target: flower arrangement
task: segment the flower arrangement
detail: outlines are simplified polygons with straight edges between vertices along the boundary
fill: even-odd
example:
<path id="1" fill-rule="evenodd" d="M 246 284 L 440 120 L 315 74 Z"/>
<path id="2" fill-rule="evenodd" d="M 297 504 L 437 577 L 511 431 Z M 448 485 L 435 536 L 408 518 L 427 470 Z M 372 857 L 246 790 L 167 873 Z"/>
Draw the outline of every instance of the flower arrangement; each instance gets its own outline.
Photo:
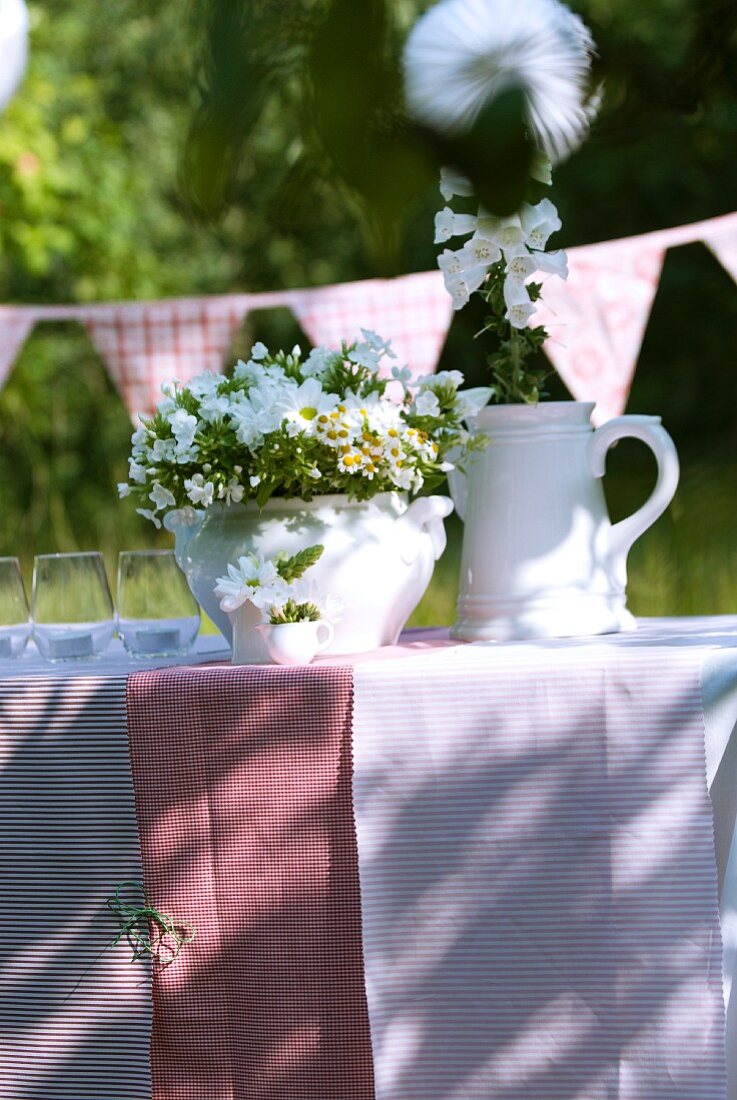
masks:
<path id="1" fill-rule="evenodd" d="M 479 335 L 490 333 L 497 335 L 499 348 L 487 358 L 492 381 L 491 400 L 501 403 L 521 402 L 536 403 L 544 392 L 544 384 L 551 371 L 547 366 L 529 366 L 528 361 L 542 346 L 549 335 L 543 326 L 529 327 L 536 303 L 541 298 L 542 286 L 533 277 L 543 271 L 566 280 L 568 273 L 565 251 L 546 251 L 549 238 L 562 227 L 553 202 L 545 198 L 535 205 L 523 204 L 520 212 L 505 218 L 497 218 L 479 209 L 477 213 L 457 213 L 448 205 L 435 218 L 435 243 L 444 243 L 452 237 L 468 236 L 469 240 L 459 250 L 445 249 L 437 261 L 456 310 L 462 309 L 476 292 L 490 309 Z M 446 200 L 473 195 L 470 182 L 445 168 L 441 176 L 441 191 Z M 551 180 L 550 170 L 543 165 L 537 177 L 547 183 Z"/>
<path id="2" fill-rule="evenodd" d="M 342 493 L 364 501 L 379 493 L 394 490 L 416 493 L 439 483 L 450 466 L 448 455 L 473 447 L 463 422 L 488 401 L 490 389 L 459 391 L 464 378 L 457 370 L 411 379 L 410 369 L 393 367 L 388 378 L 379 374 L 384 360 L 395 356 L 389 343 L 365 329 L 362 340 L 335 350 L 316 348 L 304 360 L 299 347 L 272 355 L 263 344 L 255 345 L 247 362 L 239 361 L 231 376 L 206 372 L 184 385 L 175 382 L 161 387 L 164 395 L 153 418 L 145 418 L 133 436 L 128 482 L 118 486 L 121 496 L 132 496 L 140 501 L 139 513 L 159 527 L 166 512 L 255 500 L 261 508 L 272 496 L 311 500 L 317 494 Z"/>
<path id="3" fill-rule="evenodd" d="M 435 244 L 442 244 L 456 237 L 469 238 L 460 249 L 446 248 L 437 260 L 456 310 L 463 308 L 474 293 L 479 295 L 490 309 L 480 334 L 493 333 L 499 348 L 488 358 L 492 381 L 491 401 L 537 403 L 551 369 L 528 363 L 549 336 L 543 326 L 529 327 L 543 288 L 534 276 L 541 272 L 567 279 L 567 261 L 564 251 L 547 251 L 549 238 L 562 227 L 557 211 L 542 189 L 552 183 L 552 164 L 570 154 L 582 141 L 598 108 L 599 94 L 590 90 L 590 66 L 595 44 L 582 20 L 557 0 L 441 0 L 417 22 L 407 42 L 404 61 L 408 109 L 420 122 L 452 135 L 470 128 L 486 105 L 508 89 L 523 90 L 528 134 L 537 151 L 532 162 L 528 201 L 512 215 L 501 218 L 469 205 L 475 195 L 472 184 L 463 174 L 448 168 L 441 172 L 441 192 L 447 203 L 462 204 L 459 210 L 447 204 L 435 219 Z"/>
<path id="4" fill-rule="evenodd" d="M 303 580 L 305 572 L 321 558 L 324 548 L 320 544 L 305 549 L 290 557 L 284 553 L 267 562 L 260 554 L 252 553 L 239 558 L 237 565 L 228 564 L 228 575 L 218 578 L 214 593 L 221 599 L 221 608 L 230 614 L 247 602 L 251 602 L 262 614 L 265 622 L 275 625 L 305 622 L 336 621 L 342 613 L 342 603 L 334 596 L 322 596 L 314 586 Z"/>

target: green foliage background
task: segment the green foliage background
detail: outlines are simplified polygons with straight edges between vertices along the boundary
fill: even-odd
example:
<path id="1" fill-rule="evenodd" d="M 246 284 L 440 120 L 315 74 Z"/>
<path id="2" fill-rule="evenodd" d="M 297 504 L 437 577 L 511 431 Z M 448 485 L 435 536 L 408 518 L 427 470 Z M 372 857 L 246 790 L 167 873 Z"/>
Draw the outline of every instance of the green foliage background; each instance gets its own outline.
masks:
<path id="1" fill-rule="evenodd" d="M 352 116 L 324 115 L 335 89 L 343 86 L 345 103 L 374 103 L 365 90 L 378 87 L 366 36 L 347 34 L 343 0 L 192 0 L 121 0 L 113 5 L 86 0 L 33 0 L 31 64 L 24 86 L 0 119 L 0 301 L 15 302 L 93 301 L 316 284 L 430 268 L 435 262 L 431 225 L 439 200 L 427 169 L 384 94 L 353 162 L 322 152 L 326 142 L 350 129 Z M 553 196 L 565 221 L 561 244 L 576 245 L 718 215 L 737 208 L 737 21 L 724 0 L 583 0 L 575 6 L 595 29 L 607 91 L 601 121 L 583 150 L 557 171 Z M 737 520 L 734 507 L 737 464 L 737 287 L 706 249 L 696 245 L 670 253 L 641 358 L 629 411 L 661 412 L 683 455 L 684 486 L 671 512 L 635 552 L 632 571 L 635 609 L 642 612 L 737 610 Z M 19 553 L 27 564 L 34 552 L 79 548 L 117 549 L 166 542 L 116 498 L 115 483 L 124 477 L 131 424 L 85 333 L 74 325 L 38 327 L 0 396 L 0 553 Z M 623 444 L 612 457 L 609 485 L 615 517 L 638 505 L 653 480 L 649 456 Z M 353 17 L 396 43 L 427 4 L 419 0 L 350 0 Z M 471 339 L 477 319 L 460 315 L 454 324 L 442 365 L 459 366 L 477 383 L 479 354 Z M 302 336 L 287 313 L 253 317 L 233 353 L 254 336 L 289 345 Z M 421 619 L 450 617 L 455 565 L 452 551 Z M 304 73 L 319 73 L 309 90 Z"/>

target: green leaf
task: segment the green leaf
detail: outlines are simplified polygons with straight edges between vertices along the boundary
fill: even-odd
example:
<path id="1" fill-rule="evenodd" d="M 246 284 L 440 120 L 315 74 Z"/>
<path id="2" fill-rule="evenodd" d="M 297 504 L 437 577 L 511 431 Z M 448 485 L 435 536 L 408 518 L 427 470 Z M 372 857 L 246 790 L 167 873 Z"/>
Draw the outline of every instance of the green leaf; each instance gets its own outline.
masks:
<path id="1" fill-rule="evenodd" d="M 271 497 L 275 488 L 275 484 L 270 481 L 262 481 L 257 490 L 256 499 L 259 508 L 263 508 Z"/>
<path id="2" fill-rule="evenodd" d="M 276 567 L 281 578 L 288 583 L 301 578 L 307 570 L 319 560 L 325 548 L 321 545 L 317 545 L 300 551 L 291 557 L 277 562 Z"/>

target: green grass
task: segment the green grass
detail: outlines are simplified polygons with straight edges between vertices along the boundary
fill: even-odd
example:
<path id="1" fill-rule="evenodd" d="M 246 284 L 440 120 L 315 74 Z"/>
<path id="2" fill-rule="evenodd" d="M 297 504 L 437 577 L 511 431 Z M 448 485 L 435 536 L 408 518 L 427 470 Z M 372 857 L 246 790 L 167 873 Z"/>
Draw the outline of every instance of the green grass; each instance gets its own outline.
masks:
<path id="1" fill-rule="evenodd" d="M 715 460 L 684 461 L 680 489 L 670 509 L 634 547 L 629 558 L 629 607 L 637 616 L 696 615 L 737 613 L 737 464 L 727 466 Z M 409 623 L 413 626 L 446 625 L 454 622 L 463 526 L 454 516 L 447 524 L 448 548 L 438 563 L 430 587 Z M 618 465 L 605 481 L 613 521 L 634 511 L 646 498 L 654 482 L 654 473 L 648 468 L 630 464 Z"/>

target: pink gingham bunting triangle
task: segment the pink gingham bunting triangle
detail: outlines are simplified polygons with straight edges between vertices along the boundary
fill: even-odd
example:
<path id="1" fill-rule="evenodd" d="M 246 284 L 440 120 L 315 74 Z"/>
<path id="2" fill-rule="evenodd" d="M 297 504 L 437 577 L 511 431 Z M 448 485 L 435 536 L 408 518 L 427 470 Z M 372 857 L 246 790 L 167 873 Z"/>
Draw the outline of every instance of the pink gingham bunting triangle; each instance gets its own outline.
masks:
<path id="1" fill-rule="evenodd" d="M 534 325 L 544 325 L 550 334 L 544 350 L 573 396 L 579 400 L 596 402 L 594 421 L 601 423 L 624 412 L 661 273 L 665 248 L 641 238 L 631 241 L 618 241 L 574 249 L 569 252 L 569 279 L 565 282 L 553 276 L 542 276 L 544 298 L 533 319 Z"/>
<path id="2" fill-rule="evenodd" d="M 0 306 L 0 388 L 9 375 L 14 363 L 36 322 L 36 316 L 33 310 L 24 307 Z"/>
<path id="3" fill-rule="evenodd" d="M 706 244 L 722 265 L 735 281 L 737 281 L 737 217 L 731 223 L 710 233 L 705 234 L 704 240 Z"/>
<path id="4" fill-rule="evenodd" d="M 176 379 L 186 382 L 205 370 L 216 372 L 223 368 L 225 356 L 248 308 L 247 297 L 229 296 L 220 298 L 180 299 L 93 307 L 86 312 L 84 319 L 94 345 L 105 361 L 127 407 L 133 416 L 139 413 L 150 414 L 158 403 L 162 383 Z"/>
<path id="5" fill-rule="evenodd" d="M 445 289 L 441 273 L 434 271 L 414 274 L 390 280 L 371 280 L 292 292 L 289 296 L 289 303 L 305 332 L 315 345 L 337 347 L 343 339 L 349 342 L 361 338 L 361 329 L 372 330 L 391 342 L 399 365 L 407 364 L 415 376 L 435 372 L 452 319 L 452 303 Z"/>

